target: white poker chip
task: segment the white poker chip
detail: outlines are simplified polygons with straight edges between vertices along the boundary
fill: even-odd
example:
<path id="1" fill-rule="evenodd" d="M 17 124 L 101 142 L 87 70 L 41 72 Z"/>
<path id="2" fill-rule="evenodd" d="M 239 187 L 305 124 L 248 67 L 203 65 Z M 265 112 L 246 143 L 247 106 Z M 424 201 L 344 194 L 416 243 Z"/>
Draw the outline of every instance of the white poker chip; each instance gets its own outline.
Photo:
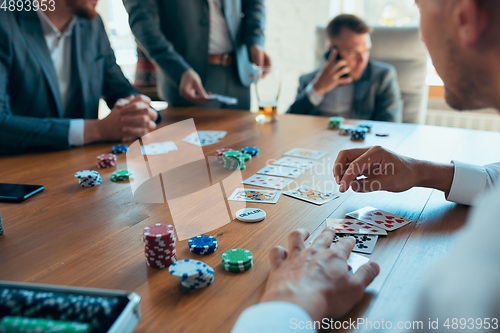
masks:
<path id="1" fill-rule="evenodd" d="M 243 222 L 258 222 L 263 221 L 266 217 L 266 213 L 264 210 L 257 208 L 246 208 L 238 211 L 237 210 L 236 217 L 237 219 Z"/>

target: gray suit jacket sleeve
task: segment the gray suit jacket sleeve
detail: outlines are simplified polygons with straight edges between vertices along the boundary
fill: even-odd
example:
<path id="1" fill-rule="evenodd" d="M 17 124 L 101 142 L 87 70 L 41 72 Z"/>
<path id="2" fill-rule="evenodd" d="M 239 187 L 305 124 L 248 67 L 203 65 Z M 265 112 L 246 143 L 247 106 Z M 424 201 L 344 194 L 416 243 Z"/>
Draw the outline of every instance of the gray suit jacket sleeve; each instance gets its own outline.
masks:
<path id="1" fill-rule="evenodd" d="M 402 122 L 403 102 L 397 78 L 396 70 L 392 66 L 383 78 L 376 95 L 375 106 L 374 120 L 381 121 L 398 122 Z"/>
<path id="2" fill-rule="evenodd" d="M 309 99 L 307 95 L 305 90 L 308 84 L 313 80 L 316 75 L 317 71 L 315 72 L 304 75 L 299 78 L 299 85 L 296 100 L 290 107 L 287 112 L 288 113 L 294 114 L 317 115 L 318 113 L 317 107 L 312 104 Z"/>
<path id="3" fill-rule="evenodd" d="M 174 86 L 178 86 L 181 77 L 184 72 L 191 67 L 175 49 L 173 45 L 165 36 L 160 29 L 159 20 L 157 16 L 158 8 L 156 0 L 123 0 L 124 4 L 129 16 L 129 21 L 131 29 L 137 40 L 149 57 L 155 61 L 158 66 L 162 69 Z"/>
<path id="4" fill-rule="evenodd" d="M 243 27 L 244 42 L 247 46 L 249 50 L 252 45 L 256 44 L 264 47 L 265 39 L 264 34 L 266 13 L 265 8 L 265 0 L 242 0 L 242 10 L 244 17 L 242 23 Z"/>
<path id="5" fill-rule="evenodd" d="M 12 32 L 11 30 L 15 23 L 11 22 L 12 16 L 2 15 L 0 12 L 0 153 L 14 153 L 22 151 L 46 149 L 64 149 L 69 148 L 68 136 L 70 119 L 44 118 L 29 117 L 13 115 L 10 105 L 10 97 L 8 91 L 8 87 L 11 64 L 13 60 Z M 33 108 L 44 107 L 37 105 L 33 105 Z"/>

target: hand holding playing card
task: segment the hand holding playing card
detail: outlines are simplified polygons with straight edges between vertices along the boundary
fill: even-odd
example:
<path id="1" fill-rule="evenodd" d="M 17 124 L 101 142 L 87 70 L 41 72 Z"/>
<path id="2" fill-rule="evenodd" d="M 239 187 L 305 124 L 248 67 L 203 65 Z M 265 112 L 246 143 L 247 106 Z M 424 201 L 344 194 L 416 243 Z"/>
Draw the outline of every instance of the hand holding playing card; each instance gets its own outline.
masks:
<path id="1" fill-rule="evenodd" d="M 416 186 L 434 188 L 449 193 L 453 179 L 454 172 L 454 168 L 452 164 L 439 164 L 418 160 L 400 155 L 394 153 L 380 146 L 375 146 L 370 148 L 344 150 L 340 152 L 335 162 L 333 172 L 336 182 L 340 185 L 339 192 L 346 192 L 351 186 L 354 192 L 369 192 L 383 190 L 394 192 L 402 192 Z M 360 180 L 356 180 L 360 176 L 366 176 L 367 178 Z"/>
<path id="2" fill-rule="evenodd" d="M 325 318 L 337 319 L 344 315 L 358 302 L 362 299 L 365 289 L 379 273 L 379 266 L 375 263 L 371 263 L 361 266 L 355 274 L 351 275 L 348 270 L 347 261 L 355 243 L 353 239 L 342 240 L 330 248 L 335 232 L 328 226 L 316 239 L 310 247 L 306 249 L 304 243 L 309 236 L 309 231 L 302 229 L 292 231 L 289 236 L 289 251 L 280 246 L 272 248 L 269 254 L 271 270 L 261 302 L 282 301 L 293 303 L 299 305 L 310 315 L 313 320 L 321 320 Z"/>

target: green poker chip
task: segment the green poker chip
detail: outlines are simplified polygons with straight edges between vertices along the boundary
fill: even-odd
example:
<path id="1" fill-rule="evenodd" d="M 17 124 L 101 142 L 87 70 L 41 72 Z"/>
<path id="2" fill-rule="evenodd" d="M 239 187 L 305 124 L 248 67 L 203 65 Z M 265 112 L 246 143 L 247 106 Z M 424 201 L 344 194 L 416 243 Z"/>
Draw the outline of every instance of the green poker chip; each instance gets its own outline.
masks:
<path id="1" fill-rule="evenodd" d="M 223 153 L 223 156 L 230 157 L 238 158 L 242 156 L 242 153 L 239 151 L 228 151 Z"/>
<path id="2" fill-rule="evenodd" d="M 250 269 L 253 265 L 253 261 L 252 260 L 246 264 L 242 265 L 238 265 L 226 264 L 222 262 L 222 267 L 227 271 L 237 273 L 246 271 Z"/>
<path id="3" fill-rule="evenodd" d="M 119 171 L 115 171 L 111 176 L 110 179 L 115 182 L 120 181 L 124 181 L 129 180 L 130 176 L 133 175 L 133 171 L 131 170 L 117 170 Z"/>
<path id="4" fill-rule="evenodd" d="M 252 159 L 252 156 L 251 155 L 246 153 L 242 153 L 241 156 L 244 160 L 244 161 L 248 161 Z"/>
<path id="5" fill-rule="evenodd" d="M 248 263 L 252 261 L 253 257 L 253 255 L 250 251 L 243 249 L 234 249 L 226 251 L 222 255 L 222 262 L 225 264 L 239 265 L 243 265 Z"/>

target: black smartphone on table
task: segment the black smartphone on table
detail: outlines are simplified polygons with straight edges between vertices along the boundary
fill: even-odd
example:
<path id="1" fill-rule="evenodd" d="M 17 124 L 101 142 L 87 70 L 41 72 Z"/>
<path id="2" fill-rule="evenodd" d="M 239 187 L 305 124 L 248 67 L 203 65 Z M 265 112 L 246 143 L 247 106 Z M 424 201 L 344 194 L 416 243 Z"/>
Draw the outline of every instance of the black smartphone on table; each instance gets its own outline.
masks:
<path id="1" fill-rule="evenodd" d="M 44 186 L 38 185 L 11 184 L 5 183 L 0 183 L 0 202 L 21 202 L 44 190 Z"/>
<path id="2" fill-rule="evenodd" d="M 334 46 L 333 46 L 326 52 L 325 52 L 324 56 L 327 61 L 329 60 L 331 54 L 336 47 Z M 337 61 L 342 60 L 342 58 L 340 54 L 340 52 L 337 53 L 336 62 L 339 62 Z M 341 78 L 348 78 L 349 76 L 349 74 L 345 74 L 340 77 Z M 339 69 L 339 70 L 344 68 L 345 66 Z"/>

